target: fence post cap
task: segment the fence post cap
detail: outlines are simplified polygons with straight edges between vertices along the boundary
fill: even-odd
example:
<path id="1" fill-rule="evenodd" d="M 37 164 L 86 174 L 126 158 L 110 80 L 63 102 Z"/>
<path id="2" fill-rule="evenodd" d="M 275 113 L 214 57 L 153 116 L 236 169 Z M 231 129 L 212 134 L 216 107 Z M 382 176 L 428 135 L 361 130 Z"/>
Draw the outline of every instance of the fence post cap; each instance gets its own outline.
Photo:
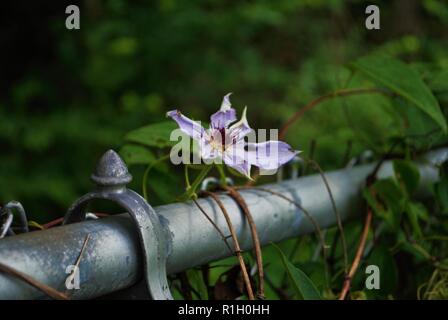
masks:
<path id="1" fill-rule="evenodd" d="M 94 172 L 91 176 L 92 181 L 99 186 L 124 186 L 132 180 L 132 175 L 128 172 L 128 168 L 122 159 L 115 151 L 111 149 L 104 153 L 98 162 L 98 163 Z"/>

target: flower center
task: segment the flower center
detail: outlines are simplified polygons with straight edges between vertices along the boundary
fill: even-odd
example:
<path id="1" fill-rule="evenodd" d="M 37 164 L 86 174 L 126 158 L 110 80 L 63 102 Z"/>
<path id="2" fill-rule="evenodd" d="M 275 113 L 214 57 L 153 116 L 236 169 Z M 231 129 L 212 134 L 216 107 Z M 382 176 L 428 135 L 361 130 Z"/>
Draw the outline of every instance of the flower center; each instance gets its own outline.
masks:
<path id="1" fill-rule="evenodd" d="M 209 142 L 212 149 L 222 152 L 224 152 L 229 145 L 230 145 L 231 140 L 227 133 L 225 128 L 220 128 L 222 129 L 210 129 L 210 135 Z"/>

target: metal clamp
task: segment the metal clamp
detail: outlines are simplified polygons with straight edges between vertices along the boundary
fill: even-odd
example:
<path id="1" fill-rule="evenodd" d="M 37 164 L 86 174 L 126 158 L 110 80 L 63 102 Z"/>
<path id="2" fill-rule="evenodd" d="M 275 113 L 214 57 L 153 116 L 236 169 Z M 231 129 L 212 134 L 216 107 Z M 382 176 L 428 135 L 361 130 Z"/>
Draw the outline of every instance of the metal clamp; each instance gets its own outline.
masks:
<path id="1" fill-rule="evenodd" d="M 207 191 L 209 188 L 209 186 L 216 187 L 216 186 L 220 186 L 221 182 L 220 180 L 214 177 L 207 177 L 202 181 L 200 189 L 202 191 Z M 228 177 L 226 177 L 226 184 L 230 186 L 234 186 L 234 182 L 232 178 Z"/>
<path id="2" fill-rule="evenodd" d="M 131 216 L 137 227 L 139 234 L 139 238 L 143 252 L 144 272 L 149 293 L 152 299 L 157 300 L 172 300 L 173 298 L 169 289 L 166 272 L 166 257 L 167 255 L 165 234 L 159 219 L 152 207 L 138 193 L 126 188 L 126 184 L 130 182 L 132 178 L 124 162 L 115 151 L 109 149 L 101 158 L 98 163 L 95 171 L 91 178 L 93 182 L 97 184 L 98 189 L 83 196 L 76 201 L 69 209 L 65 216 L 63 224 L 67 224 L 82 221 L 86 219 L 87 206 L 92 200 L 99 199 L 103 199 L 113 201 L 125 209 Z M 155 245 L 155 247 L 149 247 Z"/>
<path id="3" fill-rule="evenodd" d="M 3 224 L 0 227 L 0 239 L 4 237 L 8 234 L 9 235 L 15 235 L 15 233 L 12 229 L 12 225 L 14 218 L 13 212 L 14 208 L 17 211 L 20 222 L 20 232 L 23 233 L 29 232 L 27 217 L 24 209 L 21 203 L 17 201 L 9 201 L 4 207 L 0 207 L 0 221 L 2 218 L 2 216 L 6 217 Z"/>

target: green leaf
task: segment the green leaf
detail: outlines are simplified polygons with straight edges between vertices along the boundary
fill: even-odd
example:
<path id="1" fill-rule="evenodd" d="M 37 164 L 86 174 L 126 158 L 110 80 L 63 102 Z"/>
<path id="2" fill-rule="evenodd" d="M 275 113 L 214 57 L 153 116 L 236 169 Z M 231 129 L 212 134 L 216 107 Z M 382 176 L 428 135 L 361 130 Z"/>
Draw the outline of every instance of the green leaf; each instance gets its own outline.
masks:
<path id="1" fill-rule="evenodd" d="M 287 274 L 291 282 L 293 287 L 297 294 L 305 300 L 320 300 L 321 297 L 315 285 L 314 284 L 305 273 L 291 263 L 286 257 L 279 247 L 274 244 L 272 244 L 277 250 L 281 258 Z"/>
<path id="2" fill-rule="evenodd" d="M 167 121 L 163 122 L 157 123 L 142 127 L 138 129 L 132 131 L 126 134 L 125 141 L 137 143 L 147 146 L 161 148 L 173 146 L 178 142 L 174 141 L 170 141 L 170 136 L 173 130 L 177 129 L 177 125 L 172 121 Z"/>
<path id="3" fill-rule="evenodd" d="M 421 245 L 417 243 L 416 242 L 412 243 L 408 241 L 407 240 L 405 235 L 403 235 L 404 240 L 400 242 L 400 249 L 409 253 L 415 257 L 417 263 L 419 262 L 426 261 L 430 260 L 432 257 L 430 253 Z"/>
<path id="4" fill-rule="evenodd" d="M 182 182 L 181 175 L 176 174 L 176 172 L 171 170 L 167 170 L 166 166 L 158 165 L 157 166 L 154 171 L 152 171 L 148 181 L 149 193 L 149 197 L 151 197 L 151 193 L 155 194 L 159 200 L 163 203 L 170 203 L 174 201 L 176 196 L 180 194 L 183 190 L 184 186 Z"/>
<path id="5" fill-rule="evenodd" d="M 405 198 L 403 193 L 399 186 L 397 185 L 396 181 L 391 178 L 382 179 L 375 182 L 372 187 L 385 207 L 384 209 L 377 206 L 372 206 L 378 216 L 384 219 L 389 225 L 393 230 L 398 230 L 400 226 L 401 217 L 403 212 L 405 208 Z M 372 200 L 367 196 L 367 199 L 371 204 Z M 365 192 L 364 195 L 365 197 L 367 192 Z"/>
<path id="6" fill-rule="evenodd" d="M 321 261 L 310 261 L 308 258 L 307 261 L 300 263 L 300 268 L 311 280 L 318 290 L 323 291 L 320 289 L 325 289 L 327 286 L 327 281 L 325 271 L 325 264 Z M 293 265 L 297 266 L 297 264 Z"/>
<path id="7" fill-rule="evenodd" d="M 435 188 L 436 199 L 437 199 L 444 213 L 448 213 L 448 180 L 446 179 L 445 179 L 435 184 L 434 188 Z"/>
<path id="8" fill-rule="evenodd" d="M 373 80 L 386 87 L 403 98 L 409 101 L 431 117 L 446 133 L 447 131 L 447 124 L 438 102 L 430 90 L 422 80 L 417 72 L 402 62 L 386 56 L 378 55 L 371 55 L 359 59 L 352 63 L 351 66 Z"/>
<path id="9" fill-rule="evenodd" d="M 188 280 L 193 289 L 199 294 L 199 298 L 195 295 L 193 295 L 194 300 L 206 300 L 209 298 L 208 295 L 208 290 L 205 284 L 200 270 L 194 269 L 190 269 L 186 271 Z"/>
<path id="10" fill-rule="evenodd" d="M 120 155 L 121 155 L 128 166 L 136 164 L 149 164 L 156 160 L 155 155 L 149 150 L 145 147 L 138 145 L 133 145 L 129 144 L 123 146 L 120 151 Z"/>
<path id="11" fill-rule="evenodd" d="M 386 179 L 382 179 L 375 182 L 374 187 L 377 192 L 382 200 L 384 201 L 387 206 L 395 212 L 398 213 L 403 211 L 404 203 L 404 196 L 402 191 L 396 183 L 391 177 Z"/>
<path id="12" fill-rule="evenodd" d="M 429 216 L 428 209 L 422 203 L 416 202 L 411 202 L 412 205 L 417 217 L 422 220 L 426 222 L 429 222 Z"/>
<path id="13" fill-rule="evenodd" d="M 378 205 L 377 201 L 373 195 L 371 193 L 368 188 L 364 188 L 362 191 L 364 199 L 367 201 L 368 205 L 372 208 L 375 213 L 380 214 L 380 213 L 382 210 L 383 209 L 379 206 Z"/>
<path id="14" fill-rule="evenodd" d="M 435 92 L 444 92 L 448 91 L 448 69 L 444 69 L 433 74 L 428 84 L 431 89 Z"/>
<path id="15" fill-rule="evenodd" d="M 396 101 L 394 105 L 397 114 L 400 118 L 400 123 L 403 128 L 403 134 L 405 135 L 415 143 L 431 144 L 436 137 L 444 133 L 443 132 L 437 123 L 428 115 L 418 108 L 415 108 L 409 101 L 401 99 Z"/>
<path id="16" fill-rule="evenodd" d="M 435 184 L 434 187 L 435 195 L 441 208 L 443 213 L 448 213 L 448 162 L 444 162 L 446 163 L 443 163 L 440 169 L 440 181 Z"/>
<path id="17" fill-rule="evenodd" d="M 409 202 L 407 205 L 407 209 L 406 211 L 410 224 L 412 228 L 413 236 L 418 239 L 422 238 L 423 234 L 419 223 L 419 218 L 427 216 L 427 214 L 422 207 L 415 203 Z"/>
<path id="18" fill-rule="evenodd" d="M 403 187 L 406 192 L 409 197 L 414 193 L 418 186 L 420 178 L 420 174 L 418 170 L 414 164 L 410 161 L 406 160 L 393 160 L 393 167 L 395 176 L 399 184 Z"/>
<path id="19" fill-rule="evenodd" d="M 376 290 L 369 290 L 369 293 L 374 293 L 378 293 L 384 296 L 384 295 L 393 293 L 396 288 L 398 284 L 398 269 L 394 259 L 391 252 L 388 247 L 383 244 L 377 244 L 374 248 L 371 254 L 367 260 L 365 265 L 377 265 L 381 271 L 380 282 L 380 289 L 376 292 Z"/>
<path id="20" fill-rule="evenodd" d="M 363 291 L 356 291 L 351 293 L 351 300 L 367 300 L 367 296 L 365 292 Z"/>

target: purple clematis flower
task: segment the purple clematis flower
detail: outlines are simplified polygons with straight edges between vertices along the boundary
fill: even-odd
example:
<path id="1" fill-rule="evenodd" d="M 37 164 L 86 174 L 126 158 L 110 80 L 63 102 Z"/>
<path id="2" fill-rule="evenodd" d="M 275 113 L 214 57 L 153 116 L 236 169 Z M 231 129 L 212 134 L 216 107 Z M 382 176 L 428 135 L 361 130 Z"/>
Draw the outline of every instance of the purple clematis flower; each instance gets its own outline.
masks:
<path id="1" fill-rule="evenodd" d="M 247 106 L 244 110 L 241 118 L 237 123 L 236 112 L 231 106 L 230 99 L 231 92 L 224 97 L 219 111 L 212 115 L 210 128 L 206 130 L 199 123 L 192 120 L 183 115 L 180 111 L 176 110 L 169 111 L 166 115 L 177 122 L 181 130 L 199 143 L 201 157 L 204 161 L 213 160 L 223 160 L 225 164 L 241 173 L 250 179 L 250 170 L 253 165 L 265 170 L 275 170 L 292 159 L 299 152 L 292 149 L 287 143 L 280 141 L 269 141 L 258 143 L 245 142 L 245 138 L 252 130 L 248 124 L 246 116 Z"/>

